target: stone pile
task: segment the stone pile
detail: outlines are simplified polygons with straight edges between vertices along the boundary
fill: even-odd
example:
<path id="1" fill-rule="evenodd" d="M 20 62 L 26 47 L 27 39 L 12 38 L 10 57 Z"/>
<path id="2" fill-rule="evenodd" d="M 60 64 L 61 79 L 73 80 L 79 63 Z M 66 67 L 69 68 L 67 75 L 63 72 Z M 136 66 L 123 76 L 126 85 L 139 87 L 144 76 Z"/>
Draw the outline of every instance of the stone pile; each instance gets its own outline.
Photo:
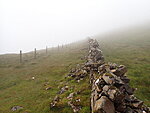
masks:
<path id="1" fill-rule="evenodd" d="M 143 101 L 141 101 L 134 96 L 133 94 L 135 89 L 130 87 L 129 84 L 129 80 L 126 75 L 127 69 L 126 67 L 122 65 L 118 65 L 114 63 L 106 63 L 104 62 L 104 58 L 98 44 L 96 40 L 90 39 L 89 40 L 89 53 L 86 65 L 90 72 L 90 81 L 92 86 L 91 101 L 91 107 L 92 113 L 150 113 L 149 108 L 143 105 Z"/>

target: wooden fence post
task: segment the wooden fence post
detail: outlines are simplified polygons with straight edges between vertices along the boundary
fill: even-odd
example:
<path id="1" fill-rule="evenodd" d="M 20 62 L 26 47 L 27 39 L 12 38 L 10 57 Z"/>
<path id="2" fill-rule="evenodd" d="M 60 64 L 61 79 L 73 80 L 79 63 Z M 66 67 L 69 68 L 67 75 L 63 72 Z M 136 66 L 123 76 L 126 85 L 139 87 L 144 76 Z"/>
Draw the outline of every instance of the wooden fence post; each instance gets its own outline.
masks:
<path id="1" fill-rule="evenodd" d="M 22 63 L 22 51 L 20 49 L 20 63 Z"/>
<path id="2" fill-rule="evenodd" d="M 47 45 L 46 47 L 46 56 L 48 52 L 48 50 Z"/>
<path id="3" fill-rule="evenodd" d="M 36 47 L 34 50 L 34 59 L 36 59 Z"/>
<path id="4" fill-rule="evenodd" d="M 59 50 L 59 44 L 58 46 L 58 52 Z"/>

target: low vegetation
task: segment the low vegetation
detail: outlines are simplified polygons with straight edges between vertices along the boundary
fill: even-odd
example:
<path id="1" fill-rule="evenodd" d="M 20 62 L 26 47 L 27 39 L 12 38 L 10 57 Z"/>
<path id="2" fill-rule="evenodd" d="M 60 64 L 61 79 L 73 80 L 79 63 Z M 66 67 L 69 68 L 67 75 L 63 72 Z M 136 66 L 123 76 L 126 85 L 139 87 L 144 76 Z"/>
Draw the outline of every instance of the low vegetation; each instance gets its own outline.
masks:
<path id="1" fill-rule="evenodd" d="M 91 91 L 89 84 L 89 80 L 87 76 L 84 81 L 77 83 L 73 80 L 67 82 L 66 76 L 71 68 L 75 67 L 78 64 L 85 62 L 84 57 L 87 53 L 88 47 L 87 42 L 84 41 L 69 45 L 65 47 L 59 49 L 55 48 L 49 50 L 47 55 L 45 54 L 45 50 L 37 51 L 37 59 L 34 59 L 32 52 L 23 54 L 23 58 L 24 60 L 22 64 L 19 63 L 19 54 L 7 55 L 0 55 L 0 113 L 7 113 L 12 112 L 11 108 L 16 105 L 24 107 L 23 108 L 14 112 L 15 113 L 25 112 L 30 113 L 55 113 L 60 112 L 69 113 L 73 111 L 66 103 L 66 97 L 73 91 L 82 90 L 82 92 L 74 98 L 80 98 L 82 103 L 81 104 L 83 107 L 80 113 L 89 113 L 90 109 L 90 95 Z M 138 89 L 135 94 L 139 98 L 145 102 L 145 104 L 150 106 L 150 70 L 150 36 L 149 29 L 146 29 L 138 31 L 129 31 L 123 32 L 119 34 L 114 34 L 104 35 L 100 37 L 97 37 L 104 55 L 107 62 L 112 62 L 125 65 L 128 69 L 128 75 L 131 80 L 130 85 L 133 87 Z M 50 110 L 50 103 L 55 96 L 59 90 L 64 84 L 74 88 L 67 91 L 61 95 L 62 100 L 57 109 Z M 51 87 L 47 90 L 45 89 Z"/>
<path id="2" fill-rule="evenodd" d="M 12 112 L 11 108 L 16 105 L 24 107 L 21 109 L 14 112 L 18 113 L 22 112 L 33 113 L 40 113 L 64 111 L 66 113 L 66 111 L 70 112 L 70 107 L 66 107 L 62 102 L 62 108 L 55 110 L 54 109 L 50 111 L 50 103 L 59 90 L 59 87 L 61 87 L 60 82 L 65 82 L 64 78 L 68 73 L 70 69 L 76 66 L 76 64 L 84 62 L 84 57 L 87 49 L 87 45 L 85 45 L 81 41 L 81 43 L 69 45 L 67 47 L 60 48 L 59 50 L 56 48 L 50 49 L 48 55 L 47 55 L 42 51 L 38 51 L 37 59 L 33 59 L 34 57 L 33 52 L 22 55 L 24 60 L 22 64 L 19 63 L 19 55 L 1 55 L 0 58 L 0 112 L 3 113 L 7 113 Z M 82 89 L 84 90 L 81 95 L 83 100 L 83 104 L 89 104 L 89 99 L 86 98 L 89 98 L 90 90 L 85 90 L 85 88 L 88 88 L 88 79 L 85 79 L 87 80 L 82 82 L 83 84 L 80 83 L 76 88 Z M 66 97 L 70 91 L 66 91 L 62 96 Z M 72 85 L 77 84 L 73 81 L 68 84 Z M 47 87 L 52 87 L 48 90 L 46 90 Z M 86 111 L 87 108 L 82 109 Z M 63 101 L 65 104 L 65 99 Z M 85 95 L 88 94 L 88 96 Z"/>

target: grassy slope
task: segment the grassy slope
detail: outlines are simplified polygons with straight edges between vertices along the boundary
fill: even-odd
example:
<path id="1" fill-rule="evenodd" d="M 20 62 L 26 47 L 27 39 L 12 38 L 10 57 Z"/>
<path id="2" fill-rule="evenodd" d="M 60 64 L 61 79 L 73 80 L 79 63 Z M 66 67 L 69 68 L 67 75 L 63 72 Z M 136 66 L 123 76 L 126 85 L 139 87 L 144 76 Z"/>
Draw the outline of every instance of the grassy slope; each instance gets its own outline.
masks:
<path id="1" fill-rule="evenodd" d="M 47 56 L 43 53 L 41 51 L 36 60 L 32 59 L 32 53 L 24 54 L 24 60 L 25 60 L 23 64 L 18 63 L 19 59 L 18 55 L 1 55 L 0 58 L 0 109 L 0 113 L 7 113 L 11 112 L 10 108 L 15 105 L 23 106 L 25 108 L 24 109 L 17 112 L 21 112 L 26 111 L 28 112 L 35 113 L 43 113 L 50 112 L 50 113 L 63 111 L 70 111 L 70 108 L 66 109 L 67 110 L 63 109 L 62 108 L 56 111 L 55 110 L 50 111 L 49 108 L 50 101 L 52 100 L 58 91 L 59 90 L 57 86 L 60 86 L 60 80 L 64 81 L 64 77 L 69 71 L 73 66 L 74 68 L 77 63 L 82 63 L 81 57 L 84 57 L 85 53 L 86 52 L 84 48 L 88 46 L 81 43 L 77 45 L 75 44 L 71 46 L 68 46 L 68 48 L 64 48 L 59 51 L 59 53 L 57 49 L 49 51 L 49 55 Z M 87 80 L 82 82 L 82 83 L 84 87 L 88 84 L 88 79 L 85 79 Z M 49 86 L 53 87 L 49 91 L 44 89 Z M 64 97 L 69 95 L 69 90 L 67 94 L 67 91 L 64 95 Z M 82 100 L 88 101 L 87 97 L 85 96 Z M 31 79 L 34 75 L 35 79 L 36 80 L 31 80 Z M 82 89 L 81 84 L 80 82 L 80 87 L 78 86 L 81 90 Z M 48 82 L 48 86 L 43 85 Z M 73 80 L 71 85 L 75 84 Z M 88 99 L 90 93 L 88 92 Z M 86 91 L 82 93 L 86 93 L 87 91 Z"/>
<path id="2" fill-rule="evenodd" d="M 126 65 L 128 69 L 128 74 L 127 74 L 131 79 L 131 83 L 130 81 L 131 86 L 138 89 L 135 93 L 137 97 L 146 102 L 144 103 L 150 106 L 150 87 L 149 89 L 150 83 L 150 35 L 149 30 L 150 32 L 150 27 L 142 27 L 140 28 L 135 29 L 131 29 L 124 31 L 119 32 L 121 33 L 113 33 L 98 37 L 99 43 L 101 44 L 101 48 L 105 57 L 106 61 Z"/>
<path id="3" fill-rule="evenodd" d="M 24 63 L 20 65 L 19 62 L 18 64 L 19 59 L 18 55 L 0 55 L 0 113 L 7 113 L 11 112 L 10 108 L 15 105 L 19 105 L 24 107 L 24 109 L 18 112 L 28 111 L 30 113 L 56 113 L 60 112 L 69 113 L 72 111 L 68 106 L 66 102 L 67 101 L 66 97 L 72 92 L 80 90 L 82 92 L 74 98 L 80 98 L 82 103 L 81 104 L 83 107 L 80 113 L 88 113 L 89 109 L 90 88 L 89 87 L 88 77 L 83 81 L 77 83 L 73 80 L 67 82 L 64 77 L 72 67 L 75 67 L 77 63 L 81 63 L 85 61 L 80 59 L 88 52 L 84 49 L 88 46 L 83 42 L 77 45 L 72 45 L 72 47 L 62 49 L 61 52 L 58 52 L 57 49 L 49 51 L 49 55 L 47 57 L 41 50 L 36 60 L 33 59 L 32 53 L 24 54 Z M 107 61 L 125 65 L 128 67 L 128 75 L 131 79 L 131 83 L 130 83 L 132 87 L 137 87 L 138 89 L 136 92 L 137 97 L 145 101 L 146 105 L 150 105 L 150 95 L 149 97 L 150 91 L 149 87 L 150 85 L 150 52 L 150 32 L 149 34 L 150 28 L 136 30 L 135 31 L 131 30 L 124 32 L 114 34 L 114 33 L 107 35 L 98 38 L 102 50 L 106 60 Z M 59 104 L 59 109 L 49 110 L 49 104 L 60 88 L 57 87 L 61 87 L 66 84 L 70 87 L 75 87 L 72 89 L 70 89 L 61 95 L 62 100 Z M 53 88 L 47 91 L 46 92 L 45 88 L 49 86 Z M 36 80 L 31 80 L 32 76 L 34 76 Z M 43 85 L 48 82 L 49 82 L 47 86 Z M 63 85 L 59 84 L 62 83 Z"/>

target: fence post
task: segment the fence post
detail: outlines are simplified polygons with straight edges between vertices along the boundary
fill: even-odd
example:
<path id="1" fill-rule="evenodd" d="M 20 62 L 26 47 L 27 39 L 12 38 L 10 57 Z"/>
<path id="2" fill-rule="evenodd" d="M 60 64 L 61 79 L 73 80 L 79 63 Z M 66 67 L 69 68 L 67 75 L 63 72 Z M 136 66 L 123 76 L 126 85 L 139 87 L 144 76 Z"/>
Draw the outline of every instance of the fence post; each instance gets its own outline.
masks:
<path id="1" fill-rule="evenodd" d="M 58 46 L 58 52 L 59 50 L 59 44 Z"/>
<path id="2" fill-rule="evenodd" d="M 20 63 L 22 63 L 22 51 L 20 49 Z"/>
<path id="3" fill-rule="evenodd" d="M 34 59 L 36 59 L 36 47 L 34 50 Z"/>
<path id="4" fill-rule="evenodd" d="M 48 50 L 47 45 L 46 47 L 46 56 L 48 52 Z"/>

